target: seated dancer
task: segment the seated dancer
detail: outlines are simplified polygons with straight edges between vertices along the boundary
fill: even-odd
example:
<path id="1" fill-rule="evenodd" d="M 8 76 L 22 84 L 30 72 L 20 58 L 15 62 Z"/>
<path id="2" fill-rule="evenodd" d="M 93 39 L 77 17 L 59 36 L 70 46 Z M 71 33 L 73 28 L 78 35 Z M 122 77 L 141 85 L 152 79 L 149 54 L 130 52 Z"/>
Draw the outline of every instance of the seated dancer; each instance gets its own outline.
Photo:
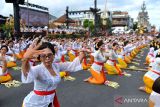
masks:
<path id="1" fill-rule="evenodd" d="M 27 50 L 23 57 L 22 62 L 22 82 L 25 83 L 29 83 L 34 82 L 34 90 L 28 94 L 25 98 L 23 102 L 23 107 L 60 107 L 56 94 L 56 89 L 58 84 L 60 83 L 61 79 L 59 72 L 62 71 L 68 71 L 73 72 L 81 70 L 80 68 L 77 68 L 81 63 L 83 59 L 84 55 L 81 51 L 80 54 L 80 55 L 71 62 L 57 63 L 53 63 L 55 52 L 54 47 L 51 43 L 45 42 L 41 44 L 39 44 L 35 46 L 32 43 L 31 45 Z M 38 65 L 34 66 L 30 66 L 28 62 L 29 59 L 33 57 L 34 54 L 39 55 L 42 63 Z"/>
<path id="2" fill-rule="evenodd" d="M 150 64 L 154 57 L 155 57 L 154 54 L 154 49 L 155 48 L 151 47 L 149 52 L 147 56 L 146 57 L 146 64 Z"/>
<path id="3" fill-rule="evenodd" d="M 116 42 L 112 44 L 112 49 L 109 50 L 109 58 L 105 64 L 104 65 L 105 69 L 106 68 L 108 74 L 115 74 L 129 76 L 131 75 L 126 73 L 127 72 L 122 72 L 122 70 L 118 67 L 116 63 L 117 59 L 117 55 L 116 51 L 118 48 L 118 42 L 117 44 Z"/>
<path id="4" fill-rule="evenodd" d="M 127 54 L 128 54 L 128 47 L 129 49 L 128 42 L 130 41 L 124 41 L 123 52 L 124 50 L 124 60 L 127 64 L 130 63 L 131 63 L 131 61 Z"/>
<path id="5" fill-rule="evenodd" d="M 20 53 L 22 56 L 22 58 L 24 54 L 26 50 L 25 50 L 28 44 L 27 43 L 26 39 L 22 37 L 21 40 L 22 40 L 20 48 Z"/>
<path id="6" fill-rule="evenodd" d="M 110 85 L 108 84 L 113 83 L 111 86 L 114 85 L 113 87 L 117 87 L 119 86 L 118 83 L 113 82 L 106 80 L 106 76 L 105 75 L 104 70 L 103 66 L 104 68 L 104 63 L 106 60 L 105 46 L 102 40 L 100 40 L 96 45 L 95 49 L 98 50 L 93 54 L 94 58 L 94 62 L 90 68 L 91 77 L 88 78 L 83 81 L 88 82 L 92 84 L 101 84 Z"/>
<path id="7" fill-rule="evenodd" d="M 137 41 L 133 39 L 132 41 L 132 45 L 131 49 L 130 56 L 132 59 L 135 58 L 138 53 L 136 45 Z"/>
<path id="8" fill-rule="evenodd" d="M 160 58 L 156 58 L 154 64 L 150 70 L 146 73 L 145 74 L 143 77 L 143 79 L 145 86 L 139 88 L 140 90 L 150 94 L 152 91 L 152 87 L 155 80 L 160 77 Z"/>
<path id="9" fill-rule="evenodd" d="M 53 61 L 55 63 L 63 63 L 62 58 L 63 55 L 67 54 L 68 50 L 63 51 L 65 50 L 61 51 L 58 47 L 58 46 L 53 44 L 54 46 L 55 53 L 55 57 Z M 70 74 L 66 71 L 60 71 L 60 75 L 62 79 L 63 78 L 66 80 L 72 80 L 70 81 L 75 80 L 75 78 L 68 75 Z"/>
<path id="10" fill-rule="evenodd" d="M 66 61 L 65 57 L 68 52 L 67 49 L 68 48 L 67 41 L 63 40 L 61 40 L 59 46 L 59 50 L 63 52 L 61 53 L 66 52 L 65 54 L 62 54 L 61 61 L 64 62 Z"/>
<path id="11" fill-rule="evenodd" d="M 130 61 L 134 58 L 131 57 L 131 53 L 133 46 L 132 48 L 132 44 L 131 40 L 129 41 L 128 42 L 125 48 L 126 48 L 126 52 L 125 55 Z"/>
<path id="12" fill-rule="evenodd" d="M 137 42 L 138 40 L 137 41 L 133 39 L 129 43 L 129 46 L 127 50 L 128 58 L 131 60 L 138 54 L 139 51 L 140 51 L 140 49 L 139 46 L 137 46 L 138 45 L 138 42 Z M 137 45 L 136 44 L 137 44 Z"/>
<path id="13" fill-rule="evenodd" d="M 15 42 L 14 48 L 16 57 L 18 58 L 16 59 L 22 59 L 23 56 L 22 56 L 20 48 L 21 50 L 21 42 L 22 42 L 20 38 L 17 42 L 16 44 Z"/>
<path id="14" fill-rule="evenodd" d="M 152 90 L 153 90 L 149 98 L 149 107 L 160 107 L 160 77 L 156 79 L 153 85 Z"/>
<path id="15" fill-rule="evenodd" d="M 0 51 L 0 83 L 7 82 L 11 80 L 12 80 L 12 79 L 11 75 L 7 72 L 7 62 L 11 60 L 13 60 L 10 56 L 6 56 L 6 52 L 8 51 L 8 47 L 6 45 L 2 45 Z"/>
<path id="16" fill-rule="evenodd" d="M 11 39 L 8 43 L 8 53 L 7 51 L 6 55 L 14 58 L 15 59 L 16 59 L 15 52 L 13 46 L 14 43 Z M 16 67 L 17 65 L 15 61 L 11 61 L 7 62 L 7 67 Z"/>
<path id="17" fill-rule="evenodd" d="M 82 65 L 84 71 L 85 70 L 86 70 L 90 68 L 92 63 L 93 63 L 93 59 L 94 60 L 92 55 L 91 54 L 91 50 L 88 46 L 86 42 L 84 41 L 82 45 L 81 51 L 82 50 L 83 51 L 87 51 L 85 53 L 85 57 L 84 57 Z M 89 62 L 88 60 L 89 58 Z"/>
<path id="18" fill-rule="evenodd" d="M 78 56 L 80 48 L 81 48 L 80 39 L 79 39 L 75 41 L 74 41 L 72 45 L 72 48 L 68 54 L 69 56 L 69 60 L 72 61 Z"/>
<path id="19" fill-rule="evenodd" d="M 127 64 L 124 59 L 125 54 L 124 49 L 122 44 L 122 47 L 119 49 L 121 49 L 119 53 L 118 54 L 118 58 L 117 59 L 118 63 L 117 66 L 121 68 L 127 68 Z"/>

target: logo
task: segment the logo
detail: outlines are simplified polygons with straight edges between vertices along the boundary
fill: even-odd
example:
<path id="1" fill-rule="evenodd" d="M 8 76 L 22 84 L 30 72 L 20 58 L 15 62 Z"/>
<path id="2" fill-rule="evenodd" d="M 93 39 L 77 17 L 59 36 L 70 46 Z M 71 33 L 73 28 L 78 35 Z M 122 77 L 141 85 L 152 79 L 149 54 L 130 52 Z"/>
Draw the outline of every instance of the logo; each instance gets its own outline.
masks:
<path id="1" fill-rule="evenodd" d="M 136 105 L 136 107 L 141 107 L 142 105 L 147 106 L 148 104 L 148 96 L 135 96 L 137 95 L 133 96 L 124 96 L 118 95 L 120 96 L 115 96 L 114 99 L 114 107 L 129 107 L 131 105 Z"/>
<path id="2" fill-rule="evenodd" d="M 123 97 L 116 97 L 115 100 L 114 100 L 116 104 L 123 104 Z"/>

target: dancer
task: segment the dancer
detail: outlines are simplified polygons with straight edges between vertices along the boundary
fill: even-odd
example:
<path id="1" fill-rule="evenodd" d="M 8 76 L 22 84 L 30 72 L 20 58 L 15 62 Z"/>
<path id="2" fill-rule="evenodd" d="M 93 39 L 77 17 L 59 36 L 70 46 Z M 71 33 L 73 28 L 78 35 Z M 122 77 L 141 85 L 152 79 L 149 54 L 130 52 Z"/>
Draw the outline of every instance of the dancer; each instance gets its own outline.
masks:
<path id="1" fill-rule="evenodd" d="M 15 60 L 10 57 L 11 56 L 6 56 L 6 52 L 8 51 L 8 47 L 6 45 L 2 45 L 0 51 L 0 83 L 7 82 L 11 80 L 12 80 L 12 79 L 11 75 L 7 72 L 7 62 L 13 60 L 11 61 Z"/>
<path id="2" fill-rule="evenodd" d="M 52 62 L 57 63 L 63 63 L 64 59 L 62 62 L 62 56 L 66 54 L 68 54 L 66 53 L 70 50 L 60 50 L 57 45 L 54 45 L 55 55 L 54 61 Z M 63 77 L 65 81 L 66 80 L 74 81 L 76 79 L 74 77 L 70 76 L 69 75 L 68 71 L 60 71 L 60 75 L 62 79 Z"/>
<path id="3" fill-rule="evenodd" d="M 153 58 L 155 58 L 154 52 L 154 48 L 152 47 L 151 47 L 149 52 L 147 56 L 146 57 L 146 63 L 144 64 L 150 64 L 152 62 Z"/>
<path id="4" fill-rule="evenodd" d="M 149 98 L 149 107 L 159 107 L 160 105 L 160 77 L 156 79 L 153 85 L 152 90 L 153 90 Z"/>
<path id="5" fill-rule="evenodd" d="M 69 54 L 68 52 L 69 58 L 71 62 L 78 56 L 80 48 L 81 48 L 80 39 L 79 39 L 75 41 L 74 41 L 72 45 L 72 50 L 70 50 Z"/>
<path id="6" fill-rule="evenodd" d="M 152 92 L 152 87 L 155 80 L 160 77 L 160 64 L 159 66 L 160 62 L 160 58 L 156 58 L 154 64 L 150 70 L 146 73 L 145 74 L 143 77 L 143 79 L 145 86 L 143 86 L 139 88 L 140 90 L 145 92 L 149 94 Z"/>
<path id="7" fill-rule="evenodd" d="M 14 44 L 12 40 L 11 40 L 9 41 L 8 42 L 8 53 L 7 51 L 6 55 L 12 57 L 10 58 L 14 58 L 14 61 L 11 61 L 7 62 L 7 66 L 8 68 L 12 67 L 16 67 L 17 66 L 16 62 L 16 58 L 15 51 L 13 47 L 13 43 Z"/>
<path id="8" fill-rule="evenodd" d="M 106 69 L 108 74 L 114 74 L 121 75 L 130 76 L 132 75 L 125 73 L 127 72 L 122 72 L 122 70 L 117 66 L 116 62 L 117 58 L 117 54 L 116 51 L 118 48 L 118 43 L 114 42 L 112 46 L 112 49 L 109 50 L 109 60 L 107 60 L 107 61 L 104 65 Z"/>
<path id="9" fill-rule="evenodd" d="M 119 87 L 118 83 L 114 82 L 113 82 L 106 80 L 106 76 L 105 75 L 104 70 L 103 66 L 104 68 L 104 63 L 106 60 L 107 53 L 106 55 L 105 50 L 105 46 L 102 40 L 101 40 L 96 44 L 95 49 L 96 50 L 98 50 L 93 54 L 94 58 L 94 62 L 90 68 L 90 72 L 92 76 L 84 80 L 86 82 L 88 82 L 92 84 L 100 84 L 98 85 L 103 84 L 108 85 L 114 87 L 114 88 L 118 88 Z"/>
<path id="10" fill-rule="evenodd" d="M 81 69 L 82 68 L 78 66 L 82 64 L 79 62 L 82 62 L 84 55 L 81 51 L 80 54 L 80 55 L 71 62 L 61 63 L 53 63 L 55 53 L 53 45 L 47 42 L 44 42 L 44 43 L 36 45 L 36 46 L 32 44 L 27 50 L 22 61 L 22 82 L 25 83 L 29 83 L 34 82 L 34 91 L 33 91 L 24 98 L 23 105 L 25 107 L 60 107 L 57 99 L 56 92 L 55 90 L 61 79 L 59 73 L 60 71 L 64 71 L 63 70 L 72 72 L 77 71 Z M 42 63 L 36 66 L 30 66 L 28 62 L 29 59 L 33 57 L 34 54 L 39 55 Z"/>

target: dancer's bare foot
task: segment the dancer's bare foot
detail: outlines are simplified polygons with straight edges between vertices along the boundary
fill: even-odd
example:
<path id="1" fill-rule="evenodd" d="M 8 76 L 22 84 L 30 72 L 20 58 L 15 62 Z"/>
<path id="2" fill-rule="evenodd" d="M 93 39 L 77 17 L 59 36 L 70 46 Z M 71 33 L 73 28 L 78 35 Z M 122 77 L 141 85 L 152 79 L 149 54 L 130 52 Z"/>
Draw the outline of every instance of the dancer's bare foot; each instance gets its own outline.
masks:
<path id="1" fill-rule="evenodd" d="M 138 88 L 140 89 L 138 90 L 145 92 L 145 87 L 143 86 Z"/>
<path id="2" fill-rule="evenodd" d="M 127 77 L 130 77 L 132 75 L 126 72 L 124 72 L 121 74 Z"/>
<path id="3" fill-rule="evenodd" d="M 85 82 L 89 81 L 88 80 L 88 77 L 87 79 L 82 80 Z"/>

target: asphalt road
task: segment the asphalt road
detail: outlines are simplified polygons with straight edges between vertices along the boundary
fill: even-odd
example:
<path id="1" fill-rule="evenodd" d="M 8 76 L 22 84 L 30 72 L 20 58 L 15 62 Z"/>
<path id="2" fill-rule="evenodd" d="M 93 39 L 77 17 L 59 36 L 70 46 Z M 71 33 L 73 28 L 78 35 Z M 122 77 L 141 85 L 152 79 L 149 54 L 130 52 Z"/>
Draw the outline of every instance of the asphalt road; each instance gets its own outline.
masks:
<path id="1" fill-rule="evenodd" d="M 131 75 L 133 76 L 129 77 L 108 75 L 106 75 L 107 79 L 113 81 L 118 82 L 121 86 L 117 89 L 112 88 L 104 85 L 93 85 L 82 81 L 86 78 L 90 76 L 90 73 L 87 71 L 81 71 L 74 73 L 71 74 L 71 76 L 76 77 L 76 80 L 72 82 L 70 81 L 66 81 L 62 80 L 57 89 L 57 93 L 58 97 L 61 107 L 136 107 L 147 107 L 148 105 L 146 99 L 148 100 L 149 95 L 145 93 L 138 90 L 139 87 L 143 85 L 143 79 L 142 79 L 145 72 L 139 71 L 130 71 L 132 70 L 126 72 L 133 74 Z M 24 98 L 29 92 L 33 90 L 33 84 L 23 84 L 19 87 L 15 88 L 6 88 L 4 85 L 0 85 L 0 107 L 21 107 Z M 14 71 L 13 69 L 9 69 L 9 72 L 12 74 L 14 79 L 20 81 L 20 71 Z M 147 49 L 144 49 L 143 56 L 140 57 L 142 58 L 138 58 L 136 59 L 141 59 L 140 66 L 138 67 L 143 68 L 146 66 L 144 65 L 143 64 L 147 53 Z M 127 100 L 133 100 L 129 102 L 124 102 L 124 98 L 125 100 L 127 97 Z M 138 99 L 136 102 L 134 98 Z M 141 101 L 138 100 L 141 99 Z"/>

